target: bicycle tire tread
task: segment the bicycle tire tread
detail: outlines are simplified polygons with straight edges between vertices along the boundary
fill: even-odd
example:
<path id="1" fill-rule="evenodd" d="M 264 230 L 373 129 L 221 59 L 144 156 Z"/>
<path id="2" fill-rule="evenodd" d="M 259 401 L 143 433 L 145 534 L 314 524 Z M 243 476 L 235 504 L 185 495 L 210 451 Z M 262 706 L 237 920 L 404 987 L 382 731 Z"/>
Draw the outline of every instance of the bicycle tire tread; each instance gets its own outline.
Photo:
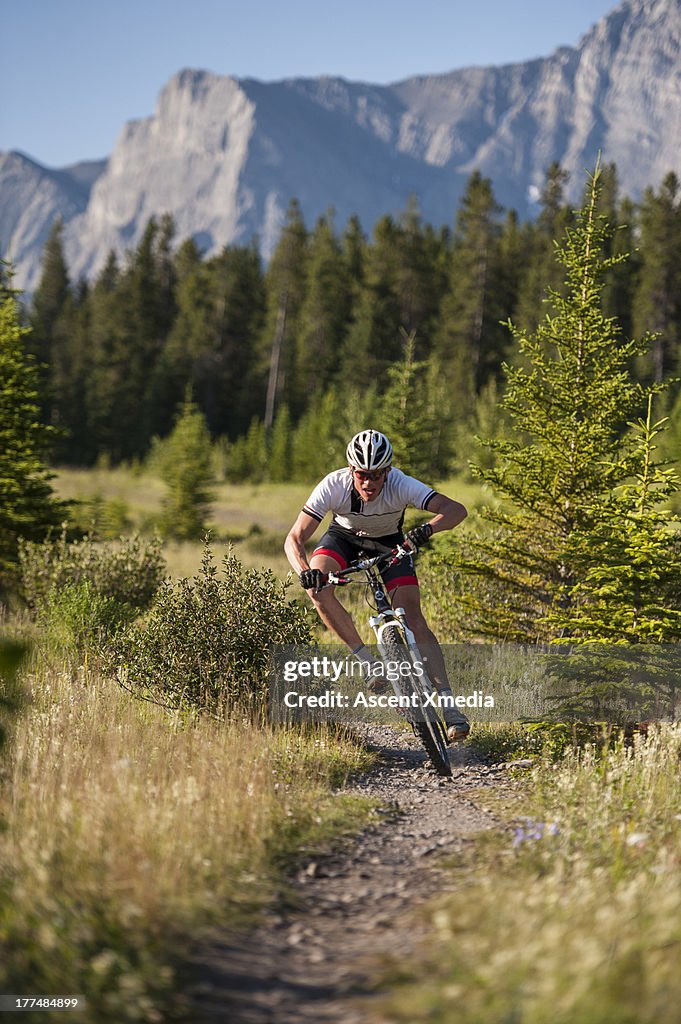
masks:
<path id="1" fill-rule="evenodd" d="M 429 724 L 424 717 L 423 721 L 411 721 L 412 726 L 423 746 L 437 774 L 443 777 L 451 777 L 452 771 L 444 738 L 439 741 L 433 733 Z M 398 661 L 409 660 L 409 651 L 397 627 L 393 626 L 387 626 L 382 635 L 382 642 L 389 658 Z M 435 723 L 434 728 L 439 731 L 439 725 Z"/>

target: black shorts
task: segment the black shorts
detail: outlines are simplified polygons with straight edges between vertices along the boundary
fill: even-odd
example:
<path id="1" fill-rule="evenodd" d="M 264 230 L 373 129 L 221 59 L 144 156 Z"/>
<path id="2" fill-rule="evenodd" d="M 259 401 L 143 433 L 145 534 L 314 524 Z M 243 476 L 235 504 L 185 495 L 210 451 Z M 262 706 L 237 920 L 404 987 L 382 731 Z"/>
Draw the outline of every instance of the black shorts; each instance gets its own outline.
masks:
<path id="1" fill-rule="evenodd" d="M 381 553 L 386 548 L 393 549 L 404 540 L 404 535 L 400 533 L 378 538 L 361 537 L 332 527 L 322 537 L 312 555 L 327 555 L 336 561 L 340 569 L 344 569 L 352 562 L 363 556 L 369 556 Z M 396 564 L 387 566 L 380 571 L 388 593 L 401 586 L 419 586 L 412 556 Z"/>

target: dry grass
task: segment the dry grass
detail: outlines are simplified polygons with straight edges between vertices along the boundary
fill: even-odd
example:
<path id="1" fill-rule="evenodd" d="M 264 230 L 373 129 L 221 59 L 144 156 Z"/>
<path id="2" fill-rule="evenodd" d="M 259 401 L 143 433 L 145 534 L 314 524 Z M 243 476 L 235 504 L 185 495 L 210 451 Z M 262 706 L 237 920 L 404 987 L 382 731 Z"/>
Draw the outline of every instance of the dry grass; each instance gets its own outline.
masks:
<path id="1" fill-rule="evenodd" d="M 330 795 L 332 786 L 367 763 L 367 755 L 347 738 L 320 731 L 307 735 L 294 731 L 257 729 L 242 721 L 225 727 L 209 720 L 170 715 L 155 706 L 133 701 L 111 681 L 86 668 L 74 669 L 43 667 L 32 677 L 33 704 L 17 729 L 12 746 L 10 775 L 3 788 L 0 815 L 6 826 L 0 837 L 1 862 L 0 935 L 5 952 L 0 977 L 3 992 L 84 993 L 90 1006 L 82 1022 L 160 1020 L 173 999 L 173 958 L 209 924 L 234 925 L 265 906 L 275 893 L 281 869 L 305 846 L 320 847 L 366 818 L 367 804 Z"/>
<path id="2" fill-rule="evenodd" d="M 561 1024 L 676 1024 L 681 1003 L 681 977 L 678 968 L 681 940 L 681 780 L 679 776 L 680 729 L 668 727 L 635 745 L 600 754 L 593 748 L 569 752 L 560 764 L 544 763 L 537 771 L 522 819 L 494 844 L 479 847 L 474 884 L 432 911 L 432 924 L 440 940 L 419 973 L 430 978 L 404 987 L 390 1009 L 390 1020 L 411 1022 L 490 1021 L 542 1024 L 549 1020 Z"/>

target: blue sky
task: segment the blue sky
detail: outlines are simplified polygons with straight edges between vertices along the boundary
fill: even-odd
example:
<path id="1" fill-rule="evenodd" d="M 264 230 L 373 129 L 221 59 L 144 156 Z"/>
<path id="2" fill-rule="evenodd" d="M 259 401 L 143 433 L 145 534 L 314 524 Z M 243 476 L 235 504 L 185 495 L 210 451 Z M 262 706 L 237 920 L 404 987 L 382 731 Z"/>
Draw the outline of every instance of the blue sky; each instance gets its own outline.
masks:
<path id="1" fill-rule="evenodd" d="M 184 67 L 204 68 L 220 73 L 269 81 L 294 76 L 339 75 L 351 79 L 386 84 L 412 75 L 444 72 L 465 66 L 507 63 L 550 54 L 559 45 L 574 45 L 592 25 L 617 5 L 617 0 L 395 0 L 240 0 L 37 0 L 0 0 L 3 95 L 0 104 L 0 150 L 19 149 L 51 167 L 109 155 L 125 121 L 152 114 L 159 91 L 172 74 Z"/>

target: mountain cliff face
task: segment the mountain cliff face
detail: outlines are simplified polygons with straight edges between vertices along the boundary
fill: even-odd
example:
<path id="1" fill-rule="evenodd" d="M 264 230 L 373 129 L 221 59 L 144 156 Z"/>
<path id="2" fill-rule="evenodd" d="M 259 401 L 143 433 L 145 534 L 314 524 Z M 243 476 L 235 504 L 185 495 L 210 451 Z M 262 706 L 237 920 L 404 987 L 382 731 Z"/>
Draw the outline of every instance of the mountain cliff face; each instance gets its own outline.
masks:
<path id="1" fill-rule="evenodd" d="M 14 259 L 19 284 L 30 290 L 37 284 L 42 246 L 55 217 L 64 219 L 67 259 L 74 275 L 98 272 L 111 248 L 121 253 L 138 242 L 151 214 L 173 213 L 179 239 L 192 235 L 207 252 L 256 237 L 265 257 L 273 250 L 290 197 L 298 197 L 308 224 L 333 205 L 339 225 L 355 212 L 368 230 L 380 215 L 404 209 L 410 195 L 415 193 L 424 217 L 435 224 L 450 223 L 466 179 L 475 168 L 492 179 L 498 200 L 525 215 L 531 213 L 549 164 L 557 159 L 571 175 L 570 198 L 578 197 L 584 185 L 584 169 L 593 167 L 598 153 L 617 164 L 623 193 L 636 198 L 647 185 L 656 185 L 670 169 L 681 173 L 681 0 L 624 0 L 573 48 L 563 47 L 548 58 L 499 67 L 462 69 L 445 75 L 415 77 L 386 87 L 326 78 L 269 83 L 186 70 L 173 77 L 162 90 L 154 116 L 125 125 L 106 167 L 50 171 L 17 153 L 0 155 L 0 245 Z"/>

